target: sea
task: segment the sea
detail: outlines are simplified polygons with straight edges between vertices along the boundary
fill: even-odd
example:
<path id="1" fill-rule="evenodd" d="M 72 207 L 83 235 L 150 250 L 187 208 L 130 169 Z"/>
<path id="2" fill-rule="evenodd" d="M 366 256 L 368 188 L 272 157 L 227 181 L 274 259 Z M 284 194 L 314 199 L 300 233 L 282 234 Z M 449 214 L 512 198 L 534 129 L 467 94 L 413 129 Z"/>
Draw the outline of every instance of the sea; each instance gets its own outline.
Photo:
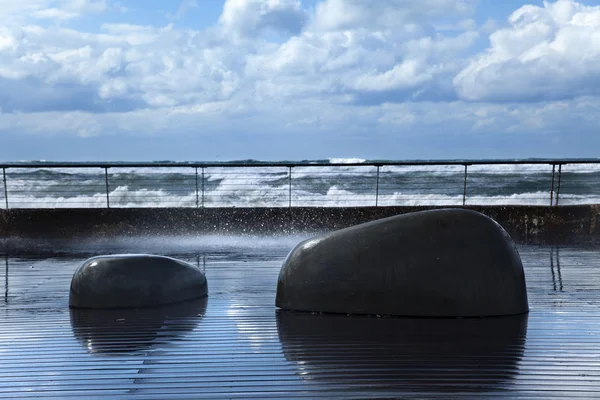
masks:
<path id="1" fill-rule="evenodd" d="M 461 165 L 392 165 L 374 166 L 375 161 L 355 158 L 332 158 L 324 160 L 308 160 L 295 167 L 280 166 L 283 162 L 270 164 L 249 160 L 242 161 L 248 166 L 239 167 L 240 162 L 226 162 L 202 168 L 189 167 L 163 161 L 148 163 L 148 167 L 133 167 L 123 163 L 112 163 L 109 169 L 79 163 L 79 167 L 55 167 L 50 163 L 33 162 L 7 165 L 0 190 L 0 208 L 41 208 L 196 207 L 313 207 L 482 205 L 551 205 L 600 204 L 600 162 L 580 164 L 576 163 L 562 165 L 559 181 L 557 165 L 553 181 L 552 164 L 513 164 L 469 165 L 465 185 L 465 167 Z"/>

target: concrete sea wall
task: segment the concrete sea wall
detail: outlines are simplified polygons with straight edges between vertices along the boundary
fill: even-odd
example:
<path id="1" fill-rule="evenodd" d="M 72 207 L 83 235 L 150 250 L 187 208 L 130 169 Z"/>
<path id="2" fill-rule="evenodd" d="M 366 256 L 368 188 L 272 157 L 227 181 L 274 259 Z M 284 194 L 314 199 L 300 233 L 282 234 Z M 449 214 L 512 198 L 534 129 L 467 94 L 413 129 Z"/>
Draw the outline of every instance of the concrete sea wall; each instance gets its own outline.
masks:
<path id="1" fill-rule="evenodd" d="M 187 235 L 211 233 L 282 234 L 288 233 L 328 231 L 398 214 L 428 209 L 449 207 L 402 207 L 311 208 L 239 208 L 157 209 L 144 208 L 98 209 L 18 209 L 0 210 L 0 238 L 51 238 L 106 237 L 128 235 Z M 600 205 L 550 207 L 542 206 L 477 206 L 463 207 L 481 212 L 493 218 L 505 228 L 514 239 L 520 242 L 570 242 L 593 241 L 600 237 L 600 227 L 598 220 Z"/>

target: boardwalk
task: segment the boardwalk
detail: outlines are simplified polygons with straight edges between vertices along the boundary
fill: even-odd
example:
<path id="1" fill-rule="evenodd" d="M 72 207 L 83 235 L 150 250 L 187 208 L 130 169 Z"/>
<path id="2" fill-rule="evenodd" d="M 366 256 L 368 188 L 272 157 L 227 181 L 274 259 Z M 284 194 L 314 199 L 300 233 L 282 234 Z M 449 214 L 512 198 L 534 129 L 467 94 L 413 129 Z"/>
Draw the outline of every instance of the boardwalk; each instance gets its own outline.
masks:
<path id="1" fill-rule="evenodd" d="M 9 254 L 0 258 L 6 298 L 0 308 L 0 398 L 89 398 L 102 397 L 135 399 L 196 398 L 465 398 L 600 398 L 600 249 L 577 247 L 519 246 L 525 266 L 531 312 L 527 317 L 474 320 L 447 320 L 368 318 L 277 313 L 274 306 L 275 284 L 281 263 L 296 239 L 283 238 L 174 240 L 172 246 L 157 241 L 155 251 L 181 258 L 204 268 L 209 281 L 209 301 L 197 302 L 161 315 L 120 313 L 108 315 L 70 312 L 67 306 L 69 281 L 74 270 L 89 256 L 102 253 L 151 250 L 154 245 L 133 240 L 121 246 L 111 243 L 67 249 L 57 245 L 53 251 L 41 250 L 33 255 Z"/>

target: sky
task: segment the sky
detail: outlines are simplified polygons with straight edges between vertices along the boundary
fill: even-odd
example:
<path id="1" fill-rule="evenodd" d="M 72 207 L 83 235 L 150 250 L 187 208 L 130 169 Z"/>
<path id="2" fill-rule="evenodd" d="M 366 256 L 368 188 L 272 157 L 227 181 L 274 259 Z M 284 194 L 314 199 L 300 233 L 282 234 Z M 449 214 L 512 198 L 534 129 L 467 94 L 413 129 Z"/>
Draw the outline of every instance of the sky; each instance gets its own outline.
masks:
<path id="1" fill-rule="evenodd" d="M 299 160 L 337 158 L 387 159 L 598 158 L 600 149 L 600 0 L 519 1 L 515 0 L 122 0 L 0 0 L 0 161 L 40 160 L 57 161 L 149 161 Z"/>

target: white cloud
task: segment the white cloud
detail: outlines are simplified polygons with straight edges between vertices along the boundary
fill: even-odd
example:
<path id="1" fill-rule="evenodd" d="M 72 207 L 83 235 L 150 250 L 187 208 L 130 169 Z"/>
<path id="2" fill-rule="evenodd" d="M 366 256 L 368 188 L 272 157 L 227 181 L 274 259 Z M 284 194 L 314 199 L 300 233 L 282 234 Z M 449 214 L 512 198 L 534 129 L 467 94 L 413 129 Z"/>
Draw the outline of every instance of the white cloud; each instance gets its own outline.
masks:
<path id="1" fill-rule="evenodd" d="M 271 30 L 293 34 L 299 33 L 305 24 L 306 14 L 302 7 L 300 0 L 227 0 L 224 5 L 223 13 L 220 18 L 220 22 L 226 30 L 242 36 L 255 36 L 266 30 Z"/>
<path id="2" fill-rule="evenodd" d="M 91 14 L 100 13 L 106 11 L 109 7 L 107 0 L 26 0 L 22 1 L 6 0 L 0 0 L 0 23 L 15 26 L 19 26 L 30 20 L 53 20 L 62 21 L 77 18 L 85 14 Z"/>
<path id="3" fill-rule="evenodd" d="M 490 36 L 490 48 L 473 58 L 467 67 L 460 72 L 453 81 L 457 91 L 462 98 L 470 100 L 511 101 L 532 101 L 573 98 L 586 95 L 597 95 L 600 91 L 600 86 L 596 83 L 600 77 L 600 6 L 586 6 L 571 0 L 559 0 L 555 2 L 545 2 L 542 7 L 528 5 L 517 10 L 509 17 L 509 26 L 495 31 Z"/>
<path id="4" fill-rule="evenodd" d="M 50 19 L 65 20 L 75 18 L 79 15 L 78 13 L 64 9 L 52 8 L 47 8 L 32 12 L 31 16 L 36 19 Z"/>
<path id="5" fill-rule="evenodd" d="M 463 18 L 471 9 L 472 1 L 459 1 L 431 0 L 419 5 L 406 1 L 376 2 L 353 0 L 327 0 L 318 4 L 310 22 L 302 33 L 291 38 L 281 45 L 249 56 L 246 71 L 248 75 L 270 80 L 269 84 L 261 83 L 258 90 L 269 88 L 271 96 L 277 89 L 286 95 L 309 93 L 324 96 L 343 93 L 351 94 L 359 102 L 363 93 L 406 91 L 399 98 L 411 98 L 425 95 L 423 85 L 439 85 L 439 81 L 451 79 L 451 75 L 461 66 L 460 55 L 472 45 L 478 34 L 473 31 L 464 31 L 473 27 L 471 23 L 466 23 Z M 448 20 L 455 22 L 456 33 L 452 36 L 445 36 L 427 21 L 427 16 L 443 16 Z"/>
<path id="6" fill-rule="evenodd" d="M 0 29 L 0 79 L 13 80 L 13 92 L 6 89 L 0 99 L 9 97 L 8 104 L 3 107 L 27 111 L 31 95 L 18 87 L 20 81 L 24 88 L 27 79 L 36 81 L 40 87 L 55 91 L 65 86 L 72 87 L 71 100 L 67 89 L 63 100 L 82 110 L 111 108 L 113 102 L 120 102 L 127 109 L 131 107 L 163 107 L 217 100 L 230 96 L 237 88 L 238 78 L 230 63 L 235 65 L 235 55 L 240 54 L 238 49 L 231 54 L 232 48 L 223 47 L 223 43 L 207 34 L 175 30 L 170 26 L 159 28 L 124 25 L 105 25 L 101 34 L 86 34 L 63 28 L 28 27 L 21 29 Z M 64 105 L 48 100 L 47 109 Z M 83 101 L 77 97 L 82 95 L 83 88 L 87 98 Z M 217 43 L 213 46 L 206 46 L 211 39 Z M 39 97 L 34 100 L 38 104 Z"/>
<path id="7" fill-rule="evenodd" d="M 179 19 L 181 18 L 187 13 L 191 10 L 195 8 L 198 8 L 198 1 L 196 0 L 182 0 L 173 17 L 173 19 Z"/>
<path id="8" fill-rule="evenodd" d="M 37 110 L 43 106 L 45 94 L 49 110 L 73 107 L 80 110 L 108 111 L 120 107 L 125 111 L 140 108 L 174 107 L 226 100 L 234 97 L 239 101 L 282 101 L 299 97 L 322 96 L 334 102 L 360 101 L 361 92 L 405 91 L 404 98 L 423 98 L 424 85 L 436 85 L 435 80 L 446 79 L 456 68 L 456 54 L 469 47 L 476 35 L 473 31 L 446 37 L 422 25 L 391 25 L 382 31 L 365 28 L 380 15 L 372 11 L 364 21 L 356 20 L 353 26 L 346 24 L 343 30 L 320 31 L 316 24 L 303 25 L 308 13 L 298 0 L 228 0 L 216 27 L 200 31 L 178 29 L 171 25 L 158 27 L 129 24 L 103 24 L 100 33 L 85 33 L 65 28 L 30 25 L 0 29 L 0 79 L 12 80 L 10 87 L 0 98 L 0 105 L 6 110 Z M 456 11 L 447 0 L 430 0 L 421 11 L 411 2 L 395 2 L 403 14 L 431 14 L 434 3 L 447 13 L 454 9 L 456 22 L 460 25 L 469 1 L 463 0 Z M 61 2 L 61 10 L 75 13 L 100 11 L 107 3 L 87 0 Z M 273 43 L 261 38 L 260 33 L 266 29 L 280 30 L 290 22 L 289 38 L 280 43 Z M 326 0 L 316 9 L 312 19 L 317 22 L 332 4 L 339 6 L 341 0 Z M 32 86 L 27 81 L 41 86 L 40 95 L 33 102 L 27 92 Z M 365 5 L 356 0 L 345 0 L 350 8 Z M 49 10 L 47 1 L 36 4 L 38 10 Z M 379 9 L 381 15 L 389 11 L 387 6 Z M 57 102 L 54 93 L 60 93 L 62 100 Z"/>
<path id="9" fill-rule="evenodd" d="M 359 26 L 368 29 L 394 29 L 406 23 L 413 24 L 428 22 L 433 18 L 447 16 L 461 16 L 468 15 L 474 11 L 476 1 L 470 0 L 422 0 L 418 1 L 408 0 L 389 0 L 383 1 L 361 0 L 327 0 L 317 4 L 314 24 L 316 29 L 331 30 L 353 29 Z"/>
<path id="10" fill-rule="evenodd" d="M 579 137 L 595 133 L 600 122 L 600 116 L 596 111 L 600 105 L 600 101 L 595 98 L 582 98 L 575 101 L 520 104 L 483 104 L 459 101 L 442 103 L 420 102 L 390 103 L 379 106 L 361 106 L 331 103 L 317 100 L 300 100 L 288 103 L 240 103 L 232 100 L 206 103 L 200 105 L 146 109 L 124 112 L 91 113 L 78 111 L 60 112 L 4 113 L 0 119 L 0 135 L 5 134 L 18 126 L 21 132 L 50 136 L 65 135 L 80 136 L 134 134 L 175 136 L 182 132 L 193 132 L 200 137 L 222 134 L 249 135 L 259 132 L 266 138 L 286 136 L 298 138 L 319 133 L 327 135 L 330 140 L 365 136 L 386 143 L 393 144 L 400 140 L 415 138 L 427 141 L 432 138 L 442 139 L 447 136 L 455 138 L 464 137 L 465 145 L 476 138 L 509 137 L 511 141 L 517 141 L 525 135 L 535 135 L 540 139 L 539 148 L 545 147 L 543 140 L 551 141 L 558 137 L 573 140 L 574 136 L 566 136 L 570 127 L 577 125 Z M 432 148 L 438 145 L 432 141 Z"/>
<path id="11" fill-rule="evenodd" d="M 46 24 L 30 19 L 37 12 L 59 20 L 116 7 L 113 2 L 32 0 L 27 6 L 11 6 L 12 16 L 28 16 L 25 24 L 0 24 L 0 131 L 87 136 L 133 132 L 150 134 L 204 131 L 213 133 L 254 131 L 275 134 L 329 133 L 334 136 L 379 134 L 394 139 L 428 132 L 483 135 L 491 131 L 503 134 L 547 132 L 560 136 L 560 128 L 576 120 L 583 131 L 599 124 L 594 110 L 600 103 L 593 95 L 596 89 L 588 82 L 598 68 L 600 11 L 565 0 L 540 7 L 525 7 L 512 14 L 507 28 L 499 29 L 490 21 L 483 29 L 493 29 L 490 49 L 473 58 L 468 58 L 480 35 L 471 19 L 474 2 L 467 0 L 385 1 L 323 0 L 313 9 L 303 8 L 298 0 L 228 0 L 219 21 L 203 31 L 177 28 L 174 24 L 161 27 L 121 23 L 104 24 L 98 33 L 86 33 L 57 24 Z M 567 101 L 541 101 L 518 105 L 517 100 L 578 97 Z M 506 103 L 476 102 L 503 99 Z M 10 7 L 0 1 L 0 11 Z M 277 41 L 268 35 L 278 32 Z"/>
<path id="12" fill-rule="evenodd" d="M 391 69 L 381 73 L 369 74 L 362 75 L 357 78 L 353 84 L 353 87 L 358 90 L 373 91 L 377 91 L 395 89 L 400 89 L 414 87 L 421 83 L 431 80 L 435 72 L 435 68 L 430 68 L 417 60 L 409 59 L 397 64 Z"/>

